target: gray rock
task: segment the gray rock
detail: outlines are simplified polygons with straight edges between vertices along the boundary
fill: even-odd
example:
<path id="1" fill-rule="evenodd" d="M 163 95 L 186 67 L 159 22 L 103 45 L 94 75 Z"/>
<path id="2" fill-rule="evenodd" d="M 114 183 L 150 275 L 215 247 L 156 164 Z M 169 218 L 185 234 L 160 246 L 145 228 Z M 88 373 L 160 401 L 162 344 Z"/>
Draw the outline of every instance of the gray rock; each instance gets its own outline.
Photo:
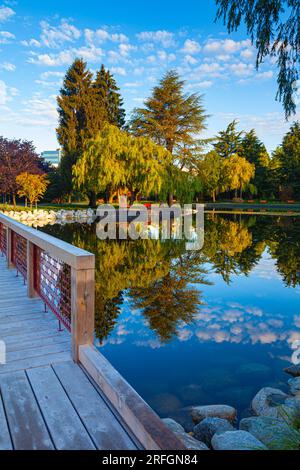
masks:
<path id="1" fill-rule="evenodd" d="M 240 423 L 240 429 L 244 431 L 248 431 L 271 450 L 284 450 L 289 446 L 295 444 L 297 445 L 297 433 L 299 440 L 300 434 L 284 421 L 282 419 L 267 417 L 254 417 L 243 419 Z M 298 442 L 299 447 L 299 441 Z"/>
<path id="2" fill-rule="evenodd" d="M 288 381 L 290 392 L 291 394 L 296 396 L 300 396 L 300 377 L 295 377 L 297 378 L 293 378 Z"/>
<path id="3" fill-rule="evenodd" d="M 278 417 L 278 408 L 284 401 L 289 396 L 278 389 L 268 388 L 270 387 L 265 387 L 258 392 L 252 401 L 251 406 L 254 413 L 259 416 L 265 416 L 274 417 L 274 418 Z"/>
<path id="4" fill-rule="evenodd" d="M 184 429 L 180 424 L 173 420 L 169 418 L 167 418 L 162 420 L 184 445 L 187 449 L 192 450 L 209 450 L 209 448 L 203 443 L 186 433 Z"/>
<path id="5" fill-rule="evenodd" d="M 294 377 L 300 377 L 300 365 L 294 365 L 284 369 L 284 373 L 285 372 L 290 375 Z"/>
<path id="6" fill-rule="evenodd" d="M 222 434 L 215 434 L 212 439 L 212 446 L 214 450 L 226 451 L 231 450 L 242 450 L 246 451 L 257 450 L 267 450 L 267 447 L 250 433 L 245 431 L 240 430 L 238 431 L 229 431 Z"/>
<path id="7" fill-rule="evenodd" d="M 236 409 L 230 406 L 226 405 L 207 405 L 209 406 L 204 406 L 192 407 L 191 410 L 192 418 L 196 424 L 208 417 L 215 417 L 225 419 L 233 423 L 236 418 L 237 414 Z"/>
<path id="8" fill-rule="evenodd" d="M 195 438 L 203 442 L 210 447 L 212 437 L 216 434 L 223 433 L 227 431 L 234 431 L 235 429 L 227 420 L 219 418 L 206 418 L 194 427 L 194 434 Z"/>

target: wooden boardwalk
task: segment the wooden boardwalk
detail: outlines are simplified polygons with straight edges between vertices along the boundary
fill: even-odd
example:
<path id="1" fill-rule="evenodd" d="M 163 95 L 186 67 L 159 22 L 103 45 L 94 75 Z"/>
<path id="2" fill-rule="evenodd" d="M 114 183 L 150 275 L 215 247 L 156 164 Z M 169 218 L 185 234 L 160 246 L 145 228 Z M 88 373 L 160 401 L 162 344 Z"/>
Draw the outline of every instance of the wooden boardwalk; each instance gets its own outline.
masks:
<path id="1" fill-rule="evenodd" d="M 70 334 L 66 331 L 58 331 L 58 321 L 51 312 L 45 312 L 43 303 L 39 298 L 29 299 L 21 277 L 16 277 L 16 270 L 7 270 L 5 257 L 0 257 L 0 341 L 6 345 L 6 364 L 0 364 L 0 450 L 37 450 L 41 449 L 76 450 L 86 449 L 121 450 L 141 448 L 137 440 L 129 431 L 118 414 L 107 401 L 96 385 L 86 374 L 81 367 L 71 360 Z"/>

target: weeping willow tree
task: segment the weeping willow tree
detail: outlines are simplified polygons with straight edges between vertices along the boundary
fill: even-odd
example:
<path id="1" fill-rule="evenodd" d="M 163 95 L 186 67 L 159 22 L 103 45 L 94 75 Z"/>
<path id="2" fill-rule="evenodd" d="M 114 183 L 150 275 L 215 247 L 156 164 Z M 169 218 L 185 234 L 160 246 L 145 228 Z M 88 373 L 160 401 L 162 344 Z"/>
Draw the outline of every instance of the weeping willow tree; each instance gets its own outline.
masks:
<path id="1" fill-rule="evenodd" d="M 167 170 L 171 160 L 171 155 L 165 148 L 156 144 L 146 137 L 134 137 L 112 125 L 106 124 L 101 132 L 87 142 L 82 157 L 73 168 L 73 180 L 76 187 L 86 192 L 94 191 L 95 193 L 106 192 L 108 196 L 108 200 L 112 201 L 114 196 L 131 192 L 135 197 L 139 194 L 147 196 L 154 192 L 160 192 L 164 180 L 167 178 Z"/>

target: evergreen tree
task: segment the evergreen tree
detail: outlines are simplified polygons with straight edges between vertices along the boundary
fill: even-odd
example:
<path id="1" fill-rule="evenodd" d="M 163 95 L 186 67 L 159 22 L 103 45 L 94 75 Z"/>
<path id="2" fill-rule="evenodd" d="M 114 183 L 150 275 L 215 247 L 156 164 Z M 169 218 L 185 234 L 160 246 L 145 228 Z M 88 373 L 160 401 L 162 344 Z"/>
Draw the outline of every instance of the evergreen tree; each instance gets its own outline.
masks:
<path id="1" fill-rule="evenodd" d="M 196 138 L 195 136 L 205 129 L 205 122 L 207 117 L 202 104 L 202 96 L 196 93 L 188 95 L 184 94 L 184 88 L 185 82 L 181 79 L 176 71 L 169 71 L 163 77 L 157 86 L 153 89 L 152 96 L 145 101 L 145 107 L 136 109 L 132 117 L 130 124 L 130 129 L 136 136 L 146 136 L 152 139 L 156 143 L 165 147 L 173 156 L 173 163 L 180 164 L 183 157 L 186 161 L 187 153 L 187 149 L 195 146 Z M 169 203 L 172 203 L 173 198 L 172 194 L 169 194 Z"/>
<path id="2" fill-rule="evenodd" d="M 244 135 L 241 145 L 241 156 L 245 157 L 249 162 L 255 165 L 255 176 L 252 182 L 258 192 L 263 196 L 268 193 L 270 193 L 271 188 L 268 185 L 268 175 L 270 163 L 270 158 L 265 146 L 258 138 L 256 134 L 254 129 Z"/>
<path id="3" fill-rule="evenodd" d="M 85 139 L 91 138 L 101 127 L 103 123 L 104 111 L 102 106 L 92 85 L 92 73 L 88 70 L 85 62 L 81 59 L 76 59 L 67 72 L 58 100 L 59 125 L 57 129 L 58 140 L 62 148 L 63 155 L 61 165 L 61 172 L 65 191 L 69 196 L 73 190 L 72 183 L 72 170 L 73 166 L 82 155 L 84 143 Z"/>
<path id="4" fill-rule="evenodd" d="M 284 136 L 282 145 L 278 155 L 280 162 L 280 179 L 281 185 L 287 188 L 290 187 L 295 195 L 300 196 L 300 122 L 295 122 L 291 127 L 289 132 Z"/>
<path id="5" fill-rule="evenodd" d="M 119 88 L 117 87 L 116 82 L 109 70 L 104 69 L 106 68 L 102 64 L 100 71 L 97 72 L 96 79 L 94 85 L 99 100 L 101 104 L 104 107 L 106 115 L 105 118 L 108 123 L 115 125 L 120 128 L 124 127 L 125 121 L 125 111 L 123 108 L 123 101 L 119 92 Z"/>
<path id="6" fill-rule="evenodd" d="M 218 135 L 214 144 L 214 148 L 217 153 L 223 158 L 228 158 L 235 154 L 239 154 L 241 146 L 243 132 L 238 132 L 236 128 L 237 126 L 237 121 L 235 120 L 230 123 L 225 131 L 221 131 Z"/>

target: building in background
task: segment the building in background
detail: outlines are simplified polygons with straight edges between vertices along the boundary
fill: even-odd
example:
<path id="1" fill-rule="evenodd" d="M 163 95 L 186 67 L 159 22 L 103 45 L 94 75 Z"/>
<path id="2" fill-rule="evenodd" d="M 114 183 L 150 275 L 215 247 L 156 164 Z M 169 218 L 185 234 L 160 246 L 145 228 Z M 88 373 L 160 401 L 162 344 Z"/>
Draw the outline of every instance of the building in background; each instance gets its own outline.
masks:
<path id="1" fill-rule="evenodd" d="M 62 150 L 58 149 L 54 151 L 45 151 L 41 153 L 42 159 L 43 157 L 45 161 L 55 167 L 58 167 L 59 164 L 61 159 L 61 151 Z"/>

